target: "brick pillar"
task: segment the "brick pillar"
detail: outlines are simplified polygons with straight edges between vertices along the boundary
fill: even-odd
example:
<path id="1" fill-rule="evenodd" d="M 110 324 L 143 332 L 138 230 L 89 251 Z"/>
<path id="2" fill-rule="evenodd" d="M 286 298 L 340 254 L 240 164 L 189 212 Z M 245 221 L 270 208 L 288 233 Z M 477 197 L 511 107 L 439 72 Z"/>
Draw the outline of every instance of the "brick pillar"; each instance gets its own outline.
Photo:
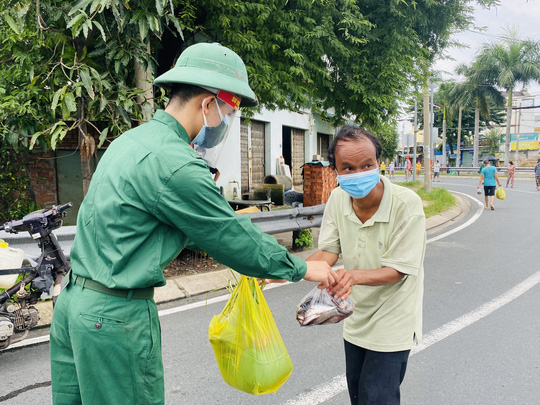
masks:
<path id="1" fill-rule="evenodd" d="M 56 173 L 54 157 L 55 157 L 54 153 L 48 152 L 50 153 L 30 154 L 29 157 L 29 162 L 27 163 L 28 175 L 31 180 L 31 187 L 35 197 L 36 206 L 43 208 L 47 208 L 58 203 L 57 198 Z"/>
<path id="2" fill-rule="evenodd" d="M 324 166 L 320 163 L 307 163 L 303 166 L 304 170 L 304 189 L 303 206 L 311 206 L 323 204 L 327 202 L 331 193 L 337 184 L 337 177 L 335 170 L 329 166 Z"/>

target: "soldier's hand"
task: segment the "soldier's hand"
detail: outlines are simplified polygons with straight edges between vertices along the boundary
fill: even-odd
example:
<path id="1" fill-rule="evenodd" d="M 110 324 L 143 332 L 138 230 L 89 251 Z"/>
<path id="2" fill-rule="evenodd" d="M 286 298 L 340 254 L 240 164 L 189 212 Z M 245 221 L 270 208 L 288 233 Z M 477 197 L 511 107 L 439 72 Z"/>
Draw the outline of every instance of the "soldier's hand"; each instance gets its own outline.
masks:
<path id="1" fill-rule="evenodd" d="M 323 261 L 307 261 L 307 270 L 304 279 L 308 281 L 313 281 L 319 283 L 318 288 L 321 289 L 334 285 L 336 281 L 334 272 L 327 262 Z"/>

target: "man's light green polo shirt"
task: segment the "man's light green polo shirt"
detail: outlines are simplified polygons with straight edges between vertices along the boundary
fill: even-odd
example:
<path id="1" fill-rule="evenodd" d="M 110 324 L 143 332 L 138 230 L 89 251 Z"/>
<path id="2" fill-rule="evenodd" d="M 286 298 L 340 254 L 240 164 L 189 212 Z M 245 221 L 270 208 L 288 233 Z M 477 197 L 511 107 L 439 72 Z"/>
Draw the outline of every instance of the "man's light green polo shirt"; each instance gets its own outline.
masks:
<path id="1" fill-rule="evenodd" d="M 342 255 L 345 270 L 369 270 L 384 267 L 391 267 L 406 275 L 400 282 L 382 286 L 354 286 L 351 298 L 355 305 L 354 314 L 344 321 L 344 339 L 353 344 L 374 351 L 391 352 L 411 349 L 415 335 L 420 341 L 422 333 L 422 306 L 424 273 L 423 266 L 426 239 L 425 224 L 425 217 L 421 200 L 416 193 L 406 188 L 392 184 L 386 177 L 380 176 L 384 186 L 384 192 L 378 211 L 365 224 L 360 221 L 354 212 L 350 196 L 339 187 L 334 190 L 326 206 L 319 238 L 319 249 Z"/>
<path id="2" fill-rule="evenodd" d="M 205 163 L 192 149 L 186 130 L 170 115 L 163 111 L 158 111 L 150 122 L 124 133 L 111 144 L 101 159 L 94 174 L 87 194 L 78 213 L 77 232 L 71 252 L 72 269 L 75 274 L 95 280 L 110 288 L 130 289 L 165 285 L 163 270 L 187 244 L 198 247 L 220 262 L 246 275 L 268 278 L 284 278 L 294 282 L 300 280 L 305 274 L 307 267 L 304 261 L 291 255 L 271 236 L 264 233 L 245 216 L 238 216 L 219 192 Z"/>

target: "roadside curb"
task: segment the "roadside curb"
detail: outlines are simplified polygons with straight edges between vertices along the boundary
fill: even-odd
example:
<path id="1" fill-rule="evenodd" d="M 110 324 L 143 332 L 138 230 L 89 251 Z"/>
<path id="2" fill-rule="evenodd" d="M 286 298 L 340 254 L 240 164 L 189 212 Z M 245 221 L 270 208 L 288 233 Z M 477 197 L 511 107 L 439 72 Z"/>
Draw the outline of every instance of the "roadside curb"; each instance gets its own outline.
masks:
<path id="1" fill-rule="evenodd" d="M 469 201 L 461 195 L 456 193 L 451 194 L 457 199 L 457 204 L 449 210 L 442 213 L 426 219 L 426 230 L 428 234 L 435 232 L 457 220 L 461 219 L 465 214 L 469 212 L 471 206 Z"/>
<path id="2" fill-rule="evenodd" d="M 234 280 L 233 274 L 239 279 L 240 274 L 228 269 L 189 275 L 182 275 L 167 279 L 165 286 L 156 288 L 154 298 L 156 304 L 161 304 L 210 293 L 214 291 L 226 288 L 229 284 L 230 280 Z M 457 194 L 453 194 L 457 200 L 457 205 L 451 209 L 442 213 L 426 219 L 426 229 L 427 233 L 432 233 L 457 220 L 469 211 L 470 205 L 468 201 L 463 197 Z M 40 301 L 35 306 L 38 310 L 40 314 L 40 320 L 37 327 L 46 327 L 50 325 L 52 318 L 52 306 L 50 301 Z M 314 248 L 290 253 L 296 256 L 305 259 L 316 252 L 317 248 Z"/>

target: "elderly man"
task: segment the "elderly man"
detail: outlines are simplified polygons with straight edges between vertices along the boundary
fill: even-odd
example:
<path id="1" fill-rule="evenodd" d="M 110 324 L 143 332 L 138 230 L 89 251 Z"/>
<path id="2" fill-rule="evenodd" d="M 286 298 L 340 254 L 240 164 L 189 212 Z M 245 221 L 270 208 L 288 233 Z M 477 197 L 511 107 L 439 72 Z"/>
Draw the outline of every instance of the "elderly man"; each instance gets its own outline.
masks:
<path id="1" fill-rule="evenodd" d="M 340 295 L 352 288 L 351 298 L 355 305 L 355 311 L 344 323 L 344 332 L 347 382 L 351 404 L 400 404 L 400 385 L 404 378 L 409 354 L 414 342 L 421 339 L 422 331 L 423 265 L 426 238 L 424 213 L 421 200 L 412 190 L 392 184 L 386 177 L 379 175 L 381 144 L 372 133 L 356 126 L 345 125 L 334 139 L 329 149 L 329 161 L 337 172 L 340 186 L 333 191 L 326 207 L 320 233 L 318 250 L 308 260 L 325 260 L 330 265 L 334 265 L 341 253 L 345 269 L 337 271 L 339 283 L 329 291 Z"/>

